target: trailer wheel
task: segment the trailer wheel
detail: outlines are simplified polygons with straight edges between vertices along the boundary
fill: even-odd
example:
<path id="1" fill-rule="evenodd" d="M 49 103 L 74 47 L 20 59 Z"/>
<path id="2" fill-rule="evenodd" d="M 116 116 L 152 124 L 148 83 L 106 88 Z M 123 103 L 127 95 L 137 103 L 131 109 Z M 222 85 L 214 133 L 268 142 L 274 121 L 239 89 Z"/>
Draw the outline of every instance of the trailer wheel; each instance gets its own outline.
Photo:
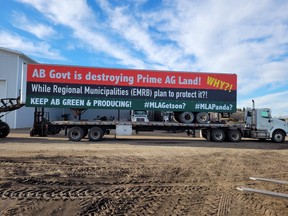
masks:
<path id="1" fill-rule="evenodd" d="M 98 141 L 102 139 L 104 135 L 104 134 L 103 130 L 99 127 L 94 127 L 90 129 L 88 133 L 88 137 L 90 141 Z"/>
<path id="2" fill-rule="evenodd" d="M 8 124 L 4 122 L 1 121 L 0 124 L 0 138 L 4 138 L 7 137 L 10 132 L 10 128 Z"/>
<path id="3" fill-rule="evenodd" d="M 196 119 L 197 123 L 204 124 L 208 122 L 209 121 L 209 117 L 208 113 L 204 112 L 200 112 L 196 114 Z"/>
<path id="4" fill-rule="evenodd" d="M 182 113 L 177 113 L 177 119 L 180 123 L 184 123 L 189 124 L 193 122 L 194 120 L 194 114 L 191 112 L 180 112 Z"/>
<path id="5" fill-rule="evenodd" d="M 235 142 L 240 142 L 242 137 L 241 132 L 235 129 L 231 129 L 233 130 L 229 130 L 227 134 L 227 137 L 228 141 Z"/>
<path id="6" fill-rule="evenodd" d="M 278 130 L 274 131 L 274 132 L 272 136 L 272 141 L 276 143 L 283 143 L 285 139 L 285 135 L 283 131 L 279 130 Z"/>
<path id="7" fill-rule="evenodd" d="M 211 132 L 211 140 L 215 142 L 223 142 L 225 139 L 225 134 L 223 130 L 219 129 L 213 129 Z"/>
<path id="8" fill-rule="evenodd" d="M 68 137 L 70 141 L 79 141 L 83 138 L 84 132 L 84 131 L 81 127 L 75 126 L 77 127 L 71 127 L 73 128 L 69 129 L 68 133 Z"/>

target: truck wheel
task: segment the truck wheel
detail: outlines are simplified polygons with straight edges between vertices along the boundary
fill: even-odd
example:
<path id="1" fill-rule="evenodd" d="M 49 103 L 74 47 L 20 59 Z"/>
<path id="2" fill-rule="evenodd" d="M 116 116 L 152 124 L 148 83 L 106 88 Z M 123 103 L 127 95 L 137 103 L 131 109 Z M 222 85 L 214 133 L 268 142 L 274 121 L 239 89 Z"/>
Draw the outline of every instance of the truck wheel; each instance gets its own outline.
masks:
<path id="1" fill-rule="evenodd" d="M 285 139 L 285 135 L 283 131 L 279 130 L 278 130 L 274 131 L 274 132 L 272 136 L 272 141 L 276 143 L 283 143 Z"/>
<path id="2" fill-rule="evenodd" d="M 197 123 L 204 124 L 208 122 L 209 121 L 209 117 L 208 113 L 204 112 L 200 112 L 196 114 L 196 119 Z"/>
<path id="3" fill-rule="evenodd" d="M 215 142 L 223 142 L 225 139 L 225 134 L 223 130 L 219 129 L 213 129 L 211 132 L 211 140 Z"/>
<path id="4" fill-rule="evenodd" d="M 227 137 L 228 141 L 235 142 L 240 142 L 242 137 L 241 132 L 235 129 L 231 129 L 233 130 L 229 130 L 227 134 Z"/>
<path id="5" fill-rule="evenodd" d="M 194 120 L 194 114 L 191 112 L 183 112 L 178 114 L 178 118 L 180 122 L 180 123 L 184 123 L 189 124 L 193 122 Z"/>
<path id="6" fill-rule="evenodd" d="M 84 131 L 81 127 L 75 126 L 77 127 L 71 127 L 73 128 L 69 129 L 68 133 L 68 137 L 70 141 L 79 141 L 83 138 L 84 132 Z"/>
<path id="7" fill-rule="evenodd" d="M 98 127 L 94 127 L 90 129 L 88 135 L 89 140 L 92 141 L 98 141 L 102 139 L 104 135 L 104 133 L 102 129 Z"/>
<path id="8" fill-rule="evenodd" d="M 1 121 L 0 124 L 0 138 L 4 138 L 7 137 L 10 132 L 10 128 L 8 124 L 4 122 Z"/>

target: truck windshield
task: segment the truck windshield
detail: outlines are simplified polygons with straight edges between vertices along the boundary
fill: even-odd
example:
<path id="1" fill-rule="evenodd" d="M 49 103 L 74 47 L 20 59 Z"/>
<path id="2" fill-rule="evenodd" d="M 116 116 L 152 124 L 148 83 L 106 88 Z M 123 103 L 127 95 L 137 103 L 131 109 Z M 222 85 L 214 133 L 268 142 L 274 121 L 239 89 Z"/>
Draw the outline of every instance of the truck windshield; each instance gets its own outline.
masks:
<path id="1" fill-rule="evenodd" d="M 134 114 L 140 115 L 138 114 L 142 115 L 146 115 L 146 111 L 142 110 L 138 110 L 136 111 L 135 109 Z"/>

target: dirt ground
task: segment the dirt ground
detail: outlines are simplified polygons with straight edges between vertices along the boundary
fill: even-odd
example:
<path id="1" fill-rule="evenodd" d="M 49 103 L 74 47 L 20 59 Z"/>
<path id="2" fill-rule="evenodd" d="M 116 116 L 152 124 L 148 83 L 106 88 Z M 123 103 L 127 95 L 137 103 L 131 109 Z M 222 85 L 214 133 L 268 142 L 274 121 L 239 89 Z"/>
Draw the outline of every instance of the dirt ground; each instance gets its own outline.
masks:
<path id="1" fill-rule="evenodd" d="M 200 138 L 185 137 L 181 134 L 169 134 L 159 133 L 154 137 L 149 136 L 144 132 L 129 138 L 119 136 L 117 140 L 113 135 L 106 136 L 103 141 L 95 143 L 84 140 L 80 142 L 69 142 L 63 134 L 52 137 L 29 137 L 29 131 L 25 130 L 11 131 L 7 138 L 0 140 L 0 215 L 27 215 L 31 216 L 48 215 L 157 215 L 215 215 L 220 216 L 229 215 L 233 216 L 242 215 L 288 215 L 288 199 L 235 190 L 240 186 L 288 194 L 288 185 L 249 180 L 250 176 L 275 179 L 288 181 L 288 140 L 283 144 L 245 140 L 239 143 L 212 143 Z"/>

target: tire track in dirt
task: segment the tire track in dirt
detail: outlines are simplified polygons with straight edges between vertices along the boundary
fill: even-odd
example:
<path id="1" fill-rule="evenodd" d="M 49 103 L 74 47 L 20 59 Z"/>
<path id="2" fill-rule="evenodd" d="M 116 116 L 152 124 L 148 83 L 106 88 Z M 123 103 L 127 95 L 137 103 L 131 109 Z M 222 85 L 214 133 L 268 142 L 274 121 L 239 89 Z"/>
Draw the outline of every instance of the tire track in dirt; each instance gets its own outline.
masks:
<path id="1" fill-rule="evenodd" d="M 226 194 L 222 194 L 220 199 L 217 211 L 217 216 L 224 216 L 228 214 L 230 210 L 230 206 L 232 202 L 231 198 L 230 196 Z"/>
<path id="2" fill-rule="evenodd" d="M 123 197 L 164 197 L 173 195 L 175 196 L 191 194 L 205 192 L 209 191 L 209 189 L 205 187 L 199 186 L 141 186 L 129 186 L 131 187 L 117 185 L 117 186 L 113 188 L 107 187 L 102 187 L 96 190 L 89 188 L 80 187 L 79 189 L 63 188 L 56 189 L 46 188 L 20 188 L 15 190 L 13 189 L 0 189 L 0 197 L 3 199 L 19 199 L 17 200 L 26 199 L 41 199 L 45 200 L 58 199 L 66 200 L 67 199 L 71 200 L 76 199 L 90 199 L 94 197 L 100 198 L 105 196 L 108 197 L 112 197 L 116 198 Z"/>
<path id="3" fill-rule="evenodd" d="M 238 202 L 243 203 L 245 204 L 246 208 L 249 207 L 249 211 L 252 212 L 256 212 L 254 213 L 258 215 L 271 216 L 276 216 L 279 214 L 277 214 L 272 210 L 271 210 L 269 205 L 266 205 L 262 203 L 257 200 L 257 197 L 253 197 L 255 196 L 251 194 L 244 194 L 233 192 L 233 199 L 236 199 Z M 261 200 L 260 198 L 259 200 Z"/>
<path id="4" fill-rule="evenodd" d="M 89 187 L 78 186 L 77 190 L 66 186 L 52 189 L 48 188 L 43 188 L 45 185 L 42 180 L 37 183 L 35 179 L 31 181 L 24 181 L 27 185 L 28 188 L 19 188 L 16 190 L 10 188 L 8 189 L 0 189 L 0 195 L 1 199 L 27 200 L 56 201 L 77 200 L 81 201 L 86 200 L 81 208 L 82 215 L 108 215 L 116 213 L 119 214 L 127 212 L 135 213 L 135 215 L 154 215 L 162 209 L 161 207 L 170 197 L 174 198 L 169 203 L 168 207 L 172 207 L 165 210 L 164 213 L 173 212 L 179 214 L 186 209 L 184 205 L 179 205 L 180 200 L 179 197 L 187 197 L 207 192 L 210 189 L 200 186 L 190 186 L 178 184 L 168 183 L 159 186 L 157 180 L 152 186 L 150 180 L 146 183 L 122 185 L 119 184 L 106 186 L 100 186 L 97 190 L 93 190 Z M 32 185 L 37 185 L 41 188 L 34 188 L 29 187 L 28 182 Z"/>
<path id="5" fill-rule="evenodd" d="M 239 209 L 238 206 L 245 206 L 244 210 L 245 209 L 249 209 L 249 212 L 253 212 L 257 215 L 273 216 L 277 214 L 271 210 L 271 205 L 264 205 L 262 199 L 257 199 L 253 196 L 245 196 L 244 201 L 243 198 L 239 192 L 235 192 L 236 185 L 233 181 L 236 177 L 225 171 L 225 167 L 230 166 L 230 169 L 236 165 L 235 170 L 238 170 L 239 173 L 247 173 L 255 171 L 253 170 L 246 170 L 236 169 L 239 162 L 234 163 L 235 158 L 229 158 L 229 160 L 223 158 L 224 155 L 222 153 L 221 158 L 216 165 L 217 165 L 217 169 L 213 172 L 213 167 L 210 168 L 206 165 L 210 161 L 206 161 L 206 164 L 203 165 L 203 169 L 208 170 L 209 178 L 213 179 L 214 177 L 217 184 L 213 186 L 216 188 L 214 195 L 209 195 L 205 201 L 203 213 L 205 215 L 216 215 L 218 216 L 233 215 L 242 211 L 242 209 Z M 255 162 L 250 158 L 249 163 L 258 163 L 257 159 Z M 215 155 L 214 160 L 217 161 L 217 155 Z M 237 177 L 241 181 L 243 181 L 243 177 L 241 178 Z M 213 191 L 212 187 L 210 191 Z M 244 215 L 247 213 L 241 213 Z M 242 197 L 242 199 L 238 198 Z M 283 172 L 280 173 L 283 174 Z"/>
<path id="6" fill-rule="evenodd" d="M 227 174 L 226 169 L 233 164 L 233 159 L 225 160 L 225 154 L 210 154 L 211 158 L 206 158 L 194 149 L 193 158 L 181 157 L 171 160 L 165 159 L 160 170 L 157 166 L 162 161 L 157 159 L 152 161 L 134 158 L 128 158 L 129 163 L 126 164 L 117 157 L 110 165 L 111 159 L 104 160 L 97 158 L 78 158 L 72 159 L 60 157 L 58 162 L 56 157 L 20 159 L 10 159 L 0 160 L 4 176 L 0 177 L 1 188 L 0 193 L 0 203 L 12 201 L 16 205 L 4 211 L 8 214 L 23 212 L 41 212 L 40 206 L 50 212 L 46 205 L 51 205 L 55 202 L 60 203 L 58 208 L 65 203 L 78 203 L 76 215 L 207 215 L 214 215 L 218 216 L 248 214 L 271 216 L 278 215 L 270 208 L 269 203 L 262 203 L 264 199 L 257 199 L 257 196 L 245 195 L 234 191 L 235 179 L 239 182 L 243 182 L 244 173 L 235 177 L 231 174 Z M 287 176 L 287 172 L 279 172 L 272 175 Z"/>
<path id="7" fill-rule="evenodd" d="M 211 182 L 216 182 L 217 185 L 209 184 L 210 185 L 210 190 L 215 192 L 209 194 L 215 194 L 213 195 L 209 195 L 205 197 L 205 200 L 202 212 L 204 216 L 205 215 L 211 215 L 224 216 L 228 214 L 230 210 L 232 201 L 229 195 L 228 196 L 229 192 L 227 191 L 229 187 L 225 182 L 226 182 L 227 178 L 220 173 L 219 174 L 219 170 L 213 170 L 213 167 L 208 166 L 208 165 L 207 161 L 204 161 L 200 153 L 196 150 L 194 150 L 196 159 L 197 160 L 201 163 L 202 171 L 201 175 L 203 176 L 207 176 L 207 178 L 211 179 Z M 212 180 L 215 179 L 215 181 Z"/>
<path id="8" fill-rule="evenodd" d="M 173 179 L 141 179 L 129 180 L 121 179 L 116 182 L 102 182 L 98 186 L 97 181 L 93 183 L 85 181 L 81 182 L 77 181 L 75 177 L 92 175 L 97 169 L 97 167 L 89 167 L 86 165 L 81 166 L 79 165 L 72 167 L 61 163 L 60 168 L 71 176 L 74 176 L 74 181 L 70 182 L 65 181 L 61 181 L 61 179 L 53 180 L 32 177 L 12 178 L 5 179 L 25 186 L 36 185 L 39 187 L 44 187 L 48 186 L 62 188 L 64 189 L 42 189 L 38 191 L 23 188 L 16 190 L 1 190 L 0 195 L 3 199 L 36 200 L 42 200 L 46 201 L 55 200 L 89 200 L 84 212 L 88 214 L 106 215 L 112 212 L 124 213 L 123 209 L 130 211 L 134 210 L 136 214 L 150 215 L 157 212 L 161 211 L 163 204 L 168 207 L 164 212 L 166 213 L 173 212 L 177 214 L 186 208 L 179 204 L 179 196 L 186 196 L 188 194 L 192 195 L 196 193 L 198 194 L 206 188 L 193 186 L 181 183 L 185 180 Z M 31 171 L 30 167 L 34 165 L 33 170 L 38 172 L 46 168 L 45 166 L 37 167 L 37 163 L 17 163 L 17 168 L 27 169 L 28 176 Z M 127 201 L 122 201 L 124 204 L 122 208 L 116 207 L 114 206 L 122 206 L 120 201 L 116 202 L 115 200 L 123 199 L 124 196 L 125 200 L 130 199 L 130 210 Z M 87 187 L 83 188 L 84 185 L 94 187 L 101 187 L 101 189 L 96 192 Z M 72 185 L 80 188 L 75 190 L 65 189 Z M 112 168 L 110 168 L 103 166 L 100 168 L 105 171 Z M 135 201 L 140 200 L 141 197 L 146 197 L 138 203 Z M 91 199 L 97 200 L 90 204 Z M 10 164 L 11 165 L 15 166 L 15 162 Z M 180 181 L 175 184 L 174 181 Z M 166 205 L 167 199 L 169 204 Z M 107 189 L 108 185 L 111 189 Z"/>

